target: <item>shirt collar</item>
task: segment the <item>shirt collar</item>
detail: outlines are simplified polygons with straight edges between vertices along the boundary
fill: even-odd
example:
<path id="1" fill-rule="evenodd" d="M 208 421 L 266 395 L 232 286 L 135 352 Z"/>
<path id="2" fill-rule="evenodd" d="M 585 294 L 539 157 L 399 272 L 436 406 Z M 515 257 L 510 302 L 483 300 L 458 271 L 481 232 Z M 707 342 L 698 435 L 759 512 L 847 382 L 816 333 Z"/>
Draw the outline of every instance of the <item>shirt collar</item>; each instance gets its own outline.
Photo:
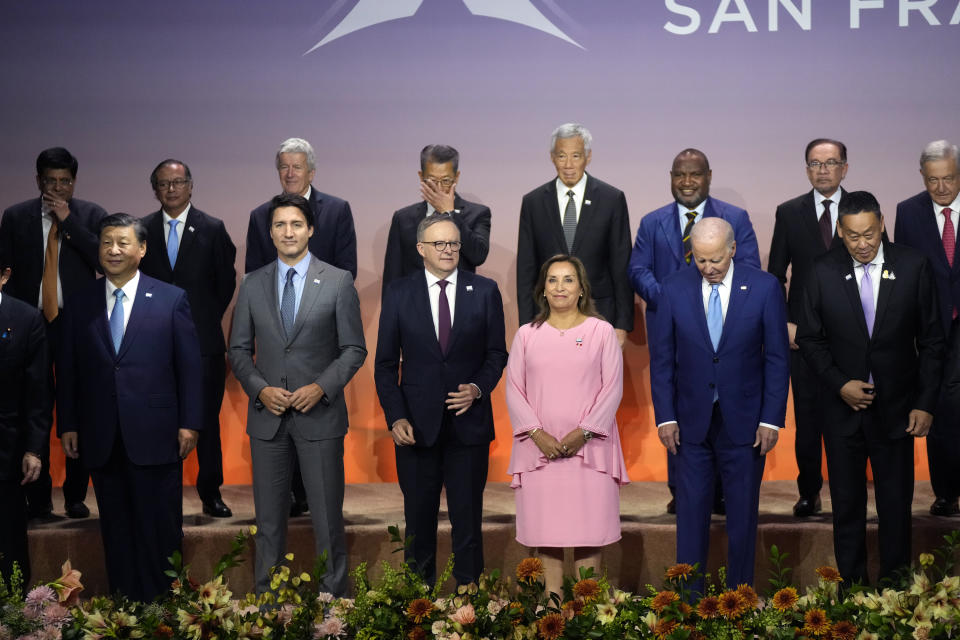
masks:
<path id="1" fill-rule="evenodd" d="M 138 286 L 140 275 L 139 269 L 131 279 L 120 288 L 123 290 L 125 298 L 132 300 L 134 299 Z M 105 278 L 106 286 L 106 291 L 109 297 L 114 296 L 117 288 L 108 278 Z"/>
<path id="2" fill-rule="evenodd" d="M 428 288 L 433 286 L 435 284 L 440 280 L 428 270 L 424 269 L 426 277 Z M 444 278 L 450 285 L 456 286 L 457 277 L 458 273 L 458 269 L 455 269 L 451 274 Z"/>
<path id="3" fill-rule="evenodd" d="M 176 218 L 174 218 L 168 214 L 165 210 L 162 210 L 163 219 L 164 225 L 169 225 L 171 220 L 176 220 L 181 223 L 186 223 L 185 222 L 190 211 L 192 207 L 192 203 L 188 203 L 187 206 L 181 214 Z M 184 226 L 181 224 L 181 230 Z"/>
<path id="4" fill-rule="evenodd" d="M 960 211 L 960 195 L 959 193 L 956 199 L 948 206 L 952 212 L 956 212 Z M 938 218 L 942 215 L 942 211 L 945 207 L 938 204 L 934 201 L 934 212 Z"/>
<path id="5" fill-rule="evenodd" d="M 585 173 L 576 184 L 569 188 L 558 176 L 555 181 L 556 188 L 559 195 L 566 196 L 567 192 L 571 190 L 574 191 L 574 197 L 576 201 L 582 201 L 585 191 L 585 186 L 587 179 L 587 174 Z"/>
<path id="6" fill-rule="evenodd" d="M 842 187 L 838 186 L 837 191 L 829 197 L 834 207 L 835 212 L 843 193 Z M 822 208 L 822 202 L 828 198 L 823 195 L 814 188 L 813 193 L 815 204 L 818 211 Z"/>
<path id="7" fill-rule="evenodd" d="M 732 279 L 734 268 L 734 263 L 731 259 L 730 265 L 725 275 L 720 284 L 727 289 L 731 289 L 732 285 Z M 705 289 L 709 289 L 712 287 L 712 283 L 710 283 L 705 279 L 701 277 L 702 287 Z"/>
<path id="8" fill-rule="evenodd" d="M 311 253 L 308 251 L 302 259 L 292 267 L 283 262 L 278 257 L 277 261 L 278 265 L 278 273 L 281 279 L 285 281 L 287 272 L 289 269 L 293 269 L 298 277 L 305 278 L 311 259 Z"/>
<path id="9" fill-rule="evenodd" d="M 707 199 L 704 199 L 697 207 L 693 208 L 689 208 L 682 204 L 678 202 L 676 202 L 679 211 L 681 216 L 685 217 L 685 214 L 692 211 L 697 213 L 697 219 L 704 215 Z"/>
<path id="10" fill-rule="evenodd" d="M 877 253 L 874 258 L 869 264 L 880 266 L 884 265 L 884 249 L 882 241 Z M 853 263 L 854 268 L 863 265 L 861 263 L 851 256 Z"/>

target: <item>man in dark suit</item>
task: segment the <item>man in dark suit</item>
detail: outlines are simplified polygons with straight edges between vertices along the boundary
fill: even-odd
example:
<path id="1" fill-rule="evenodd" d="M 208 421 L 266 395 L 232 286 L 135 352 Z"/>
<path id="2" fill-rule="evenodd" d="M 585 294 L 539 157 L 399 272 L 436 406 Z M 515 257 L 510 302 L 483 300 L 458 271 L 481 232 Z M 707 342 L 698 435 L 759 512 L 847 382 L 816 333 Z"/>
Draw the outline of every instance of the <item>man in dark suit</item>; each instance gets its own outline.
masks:
<path id="1" fill-rule="evenodd" d="M 788 328 L 791 351 L 791 382 L 793 391 L 795 424 L 795 454 L 799 472 L 797 480 L 799 498 L 793 508 L 795 517 L 808 517 L 821 511 L 820 491 L 823 481 L 821 472 L 823 415 L 820 382 L 804 360 L 795 341 L 806 278 L 812 267 L 814 259 L 842 243 L 835 234 L 837 211 L 844 194 L 840 185 L 848 170 L 846 145 L 839 141 L 819 137 L 810 142 L 804 151 L 807 177 L 813 187 L 811 191 L 783 203 L 777 207 L 767 270 L 782 283 L 788 310 Z M 792 269 L 788 294 L 786 287 L 788 266 Z"/>
<path id="2" fill-rule="evenodd" d="M 250 438 L 255 508 L 258 528 L 255 576 L 258 593 L 270 589 L 269 568 L 280 563 L 285 553 L 292 460 L 299 459 L 313 523 L 317 554 L 326 553 L 328 571 L 320 588 L 337 596 L 347 595 L 347 552 L 342 512 L 344 493 L 343 441 L 349 425 L 343 389 L 366 359 L 366 351 L 358 297 L 351 274 L 313 257 L 308 249 L 309 236 L 316 231 L 309 201 L 296 194 L 283 194 L 273 199 L 268 214 L 279 259 L 247 276 L 241 285 L 234 313 L 229 358 L 235 375 L 249 397 L 247 431 Z"/>
<path id="3" fill-rule="evenodd" d="M 920 157 L 920 170 L 926 187 L 924 191 L 898 204 L 895 226 L 895 240 L 897 244 L 912 247 L 927 256 L 935 280 L 939 303 L 939 315 L 944 333 L 950 343 L 960 340 L 957 317 L 960 306 L 960 256 L 956 256 L 957 230 L 960 224 L 960 153 L 957 146 L 945 140 L 938 140 L 927 145 Z M 944 392 L 938 404 L 935 421 L 928 435 L 927 455 L 931 482 L 936 498 L 930 509 L 931 514 L 941 516 L 960 515 L 960 477 L 956 471 L 960 462 L 960 415 L 951 410 Z"/>
<path id="4" fill-rule="evenodd" d="M 147 251 L 140 265 L 141 273 L 185 289 L 199 340 L 202 359 L 203 401 L 203 426 L 197 443 L 198 469 L 196 488 L 203 505 L 203 512 L 214 517 L 230 517 L 232 512 L 222 499 L 220 488 L 223 478 L 219 415 L 224 393 L 225 377 L 225 343 L 221 320 L 232 298 L 236 283 L 235 259 L 236 250 L 221 220 L 193 207 L 191 202 L 193 182 L 189 166 L 177 160 L 167 159 L 160 163 L 151 174 L 150 181 L 162 209 L 145 217 L 143 221 L 147 231 Z"/>
<path id="5" fill-rule="evenodd" d="M 677 562 L 696 563 L 705 571 L 715 477 L 719 474 L 725 491 L 728 535 L 727 586 L 753 583 L 760 483 L 766 455 L 776 444 L 779 430 L 784 425 L 789 381 L 789 353 L 784 302 L 776 278 L 747 264 L 732 264 L 737 249 L 733 227 L 721 218 L 709 217 L 696 224 L 691 232 L 693 261 L 698 270 L 682 269 L 664 280 L 656 316 L 655 341 L 651 341 L 651 388 L 660 441 L 676 459 Z M 703 592 L 703 580 L 692 586 L 695 592 Z"/>
<path id="6" fill-rule="evenodd" d="M 520 325 L 530 322 L 536 313 L 533 291 L 542 264 L 554 254 L 567 254 L 577 257 L 584 263 L 592 288 L 597 311 L 614 326 L 621 348 L 633 326 L 634 300 L 627 274 L 630 247 L 629 217 L 624 193 L 584 172 L 591 159 L 592 134 L 580 124 L 566 123 L 552 133 L 550 157 L 556 168 L 558 177 L 524 195 L 521 207 L 518 236 L 517 261 L 517 296 Z"/>
<path id="7" fill-rule="evenodd" d="M 51 366 L 60 344 L 59 313 L 66 298 L 95 279 L 99 268 L 97 255 L 99 222 L 107 214 L 99 205 L 73 198 L 78 166 L 77 159 L 64 148 L 56 147 L 41 151 L 36 162 L 39 197 L 15 205 L 6 210 L 0 223 L 0 245 L 13 268 L 6 293 L 40 309 L 46 322 Z M 63 488 L 66 514 L 74 519 L 89 516 L 89 510 L 84 503 L 90 474 L 77 462 L 67 458 Z M 31 517 L 48 517 L 52 514 L 51 481 L 49 470 L 49 443 L 45 443 L 40 453 L 43 464 L 39 480 L 27 487 L 27 500 Z M 54 395 L 54 371 L 52 365 L 48 377 L 48 394 Z"/>
<path id="8" fill-rule="evenodd" d="M 641 221 L 629 262 L 629 277 L 634 289 L 646 303 L 647 343 L 651 344 L 656 340 L 654 332 L 662 284 L 666 277 L 684 268 L 689 268 L 692 262 L 690 231 L 700 219 L 715 217 L 725 220 L 733 227 L 737 250 L 734 259 L 735 263 L 760 268 L 757 240 L 747 211 L 709 196 L 712 173 L 705 153 L 695 149 L 686 149 L 675 157 L 670 171 L 671 189 L 675 201 L 645 215 Z M 672 498 L 667 507 L 668 513 L 675 513 L 675 457 L 668 456 L 668 484 Z M 722 513 L 724 508 L 721 488 L 718 482 L 715 511 Z"/>
<path id="9" fill-rule="evenodd" d="M 182 537 L 182 461 L 196 444 L 203 406 L 200 349 L 185 291 L 140 273 L 138 267 L 146 251 L 146 229 L 140 221 L 126 214 L 112 214 L 101 221 L 99 256 L 106 277 L 88 285 L 69 298 L 62 314 L 62 343 L 58 356 L 58 431 L 67 457 L 80 460 L 91 472 L 98 506 L 110 591 L 119 591 L 134 600 L 148 602 L 167 591 L 170 581 L 164 574 L 170 553 L 180 549 Z"/>
<path id="10" fill-rule="evenodd" d="M 40 454 L 49 438 L 51 422 L 51 398 L 47 390 L 48 362 L 48 349 L 43 318 L 36 308 L 8 295 L 0 295 L 0 413 L 0 530 L 0 574 L 9 584 L 14 562 L 19 566 L 25 586 L 31 584 L 27 532 L 27 516 L 23 487 L 38 479 L 42 466 Z M 10 278 L 11 272 L 10 262 L 0 245 L 0 291 Z"/>
<path id="11" fill-rule="evenodd" d="M 808 275 L 797 340 L 805 359 L 824 384 L 825 444 L 833 513 L 835 557 L 845 584 L 868 583 L 866 549 L 866 463 L 869 458 L 873 473 L 879 524 L 880 578 L 892 578 L 898 569 L 909 566 L 911 555 L 911 509 L 914 481 L 913 438 L 927 435 L 937 402 L 944 354 L 944 339 L 934 282 L 928 259 L 910 247 L 883 242 L 883 219 L 876 199 L 866 191 L 848 192 L 838 208 L 837 232 L 844 244 L 816 259 Z"/>
<path id="12" fill-rule="evenodd" d="M 349 203 L 337 197 L 320 192 L 311 186 L 316 170 L 316 161 L 314 149 L 308 141 L 300 138 L 289 138 L 283 142 L 277 152 L 275 161 L 283 193 L 301 195 L 309 201 L 313 216 L 314 231 L 309 241 L 309 252 L 318 259 L 335 267 L 349 272 L 355 281 L 357 274 L 357 256 L 355 227 Z M 271 236 L 269 214 L 272 201 L 266 201 L 251 212 L 246 241 L 245 274 L 250 273 L 277 260 L 277 250 Z M 292 484 L 293 495 L 290 516 L 298 516 L 308 511 L 309 507 L 298 461 L 294 458 Z"/>
<path id="13" fill-rule="evenodd" d="M 445 145 L 428 145 L 420 152 L 420 190 L 423 201 L 400 209 L 393 214 L 387 241 L 383 273 L 383 290 L 395 279 L 423 270 L 423 259 L 416 250 L 416 230 L 421 220 L 428 216 L 438 214 L 448 214 L 458 227 L 462 242 L 459 268 L 473 272 L 484 262 L 488 254 L 491 222 L 491 213 L 489 207 L 466 201 L 455 191 L 459 180 L 459 153 L 452 147 Z"/>
<path id="14" fill-rule="evenodd" d="M 424 261 L 424 270 L 393 281 L 383 292 L 375 367 L 375 384 L 388 427 L 394 439 L 399 484 L 404 496 L 405 536 L 414 538 L 405 558 L 432 585 L 436 579 L 437 528 L 441 489 L 446 488 L 448 511 L 452 527 L 453 575 L 458 584 L 475 583 L 483 569 L 482 518 L 483 493 L 487 476 L 489 444 L 495 437 L 490 395 L 498 383 L 507 359 L 502 299 L 494 281 L 457 268 L 461 244 L 458 226 L 447 216 L 432 216 L 422 219 L 417 230 L 417 249 Z"/>

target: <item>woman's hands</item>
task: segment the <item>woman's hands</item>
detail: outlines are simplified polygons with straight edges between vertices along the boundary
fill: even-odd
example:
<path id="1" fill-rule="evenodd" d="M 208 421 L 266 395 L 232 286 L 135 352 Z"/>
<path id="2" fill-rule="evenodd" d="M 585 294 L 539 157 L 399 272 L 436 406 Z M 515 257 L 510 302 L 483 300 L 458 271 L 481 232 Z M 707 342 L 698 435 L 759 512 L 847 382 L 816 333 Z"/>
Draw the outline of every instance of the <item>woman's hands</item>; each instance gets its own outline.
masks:
<path id="1" fill-rule="evenodd" d="M 534 442 L 544 455 L 550 460 L 563 457 L 570 457 L 574 455 L 581 449 L 585 442 L 583 431 L 580 427 L 576 427 L 567 434 L 559 441 L 553 436 L 541 429 L 536 429 L 530 436 Z"/>

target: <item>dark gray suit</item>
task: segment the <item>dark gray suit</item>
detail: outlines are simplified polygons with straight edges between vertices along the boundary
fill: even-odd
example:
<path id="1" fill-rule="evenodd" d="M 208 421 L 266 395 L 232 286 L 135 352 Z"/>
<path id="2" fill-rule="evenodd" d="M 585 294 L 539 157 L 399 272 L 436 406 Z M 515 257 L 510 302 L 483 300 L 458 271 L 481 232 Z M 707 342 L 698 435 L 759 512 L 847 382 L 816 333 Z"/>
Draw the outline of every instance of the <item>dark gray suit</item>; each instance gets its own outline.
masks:
<path id="1" fill-rule="evenodd" d="M 279 563 L 286 550 L 287 517 L 289 512 L 291 463 L 295 454 L 299 460 L 311 509 L 317 553 L 328 552 L 328 572 L 321 588 L 343 597 L 347 590 L 347 557 L 342 511 L 344 486 L 343 440 L 349 424 L 343 389 L 367 357 L 358 297 L 350 273 L 312 257 L 291 336 L 287 336 L 280 319 L 276 260 L 248 275 L 241 285 L 233 319 L 229 358 L 235 375 L 250 398 L 246 430 L 251 442 L 255 507 L 258 529 L 255 573 L 258 593 L 269 588 L 269 568 Z M 267 410 L 257 398 L 265 386 L 281 387 L 292 391 L 315 382 L 326 394 L 307 414 L 290 410 L 280 418 Z"/>

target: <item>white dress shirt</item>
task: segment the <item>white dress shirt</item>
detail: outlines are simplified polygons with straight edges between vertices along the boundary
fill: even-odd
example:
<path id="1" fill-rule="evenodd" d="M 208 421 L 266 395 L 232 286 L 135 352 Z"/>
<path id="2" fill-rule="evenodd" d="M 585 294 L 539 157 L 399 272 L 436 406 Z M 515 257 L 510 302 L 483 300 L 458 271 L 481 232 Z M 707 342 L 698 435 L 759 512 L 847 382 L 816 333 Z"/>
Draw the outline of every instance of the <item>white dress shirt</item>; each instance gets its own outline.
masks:
<path id="1" fill-rule="evenodd" d="M 828 197 L 824 196 L 818 191 L 814 189 L 813 194 L 818 222 L 824 211 L 823 202 L 828 199 L 831 200 L 830 212 L 831 220 L 831 228 L 836 234 L 836 225 L 838 217 L 838 210 L 839 202 L 842 196 L 842 187 L 838 187 L 835 193 Z"/>
<path id="2" fill-rule="evenodd" d="M 566 193 L 571 190 L 575 193 L 573 197 L 575 203 L 576 211 L 576 218 L 578 223 L 585 195 L 585 186 L 588 174 L 584 173 L 580 180 L 573 186 L 569 187 L 558 177 L 556 180 L 556 185 L 561 226 L 562 226 L 569 196 Z"/>
<path id="3" fill-rule="evenodd" d="M 179 223 L 176 228 L 177 234 L 177 245 L 178 251 L 182 241 L 185 231 L 185 224 L 188 214 L 193 204 L 189 202 L 184 210 L 176 219 Z M 165 246 L 169 249 L 170 231 L 170 223 L 174 218 L 169 215 L 164 209 L 162 212 L 163 220 L 164 238 Z"/>
<path id="4" fill-rule="evenodd" d="M 139 282 L 140 274 L 138 270 L 133 277 L 125 284 L 120 288 L 124 291 L 124 296 L 122 300 L 124 332 L 129 321 Z M 109 326 L 110 317 L 116 300 L 114 294 L 117 287 L 111 283 L 109 279 L 105 279 L 106 285 L 106 305 L 107 321 Z"/>
<path id="5" fill-rule="evenodd" d="M 718 292 L 721 304 L 722 316 L 725 322 L 732 284 L 732 277 L 734 269 L 734 263 L 731 261 L 730 265 L 718 288 Z M 709 300 L 713 285 L 705 279 L 701 278 L 701 290 L 705 316 L 708 312 Z"/>
<path id="6" fill-rule="evenodd" d="M 959 208 L 960 210 L 960 194 L 949 206 L 951 213 L 950 217 L 956 233 L 960 216 Z M 938 227 L 940 236 L 942 240 L 945 221 L 942 211 L 945 207 L 933 202 L 935 217 Z"/>
<path id="7" fill-rule="evenodd" d="M 435 332 L 439 341 L 439 303 L 440 287 L 438 283 L 440 279 L 425 269 L 425 273 L 432 316 Z M 456 281 L 459 270 L 453 270 L 455 271 L 445 278 L 448 283 L 445 290 L 449 305 L 451 325 L 451 330 L 453 327 L 453 322 L 455 315 L 456 291 Z M 428 250 L 434 250 L 431 246 Z"/>

